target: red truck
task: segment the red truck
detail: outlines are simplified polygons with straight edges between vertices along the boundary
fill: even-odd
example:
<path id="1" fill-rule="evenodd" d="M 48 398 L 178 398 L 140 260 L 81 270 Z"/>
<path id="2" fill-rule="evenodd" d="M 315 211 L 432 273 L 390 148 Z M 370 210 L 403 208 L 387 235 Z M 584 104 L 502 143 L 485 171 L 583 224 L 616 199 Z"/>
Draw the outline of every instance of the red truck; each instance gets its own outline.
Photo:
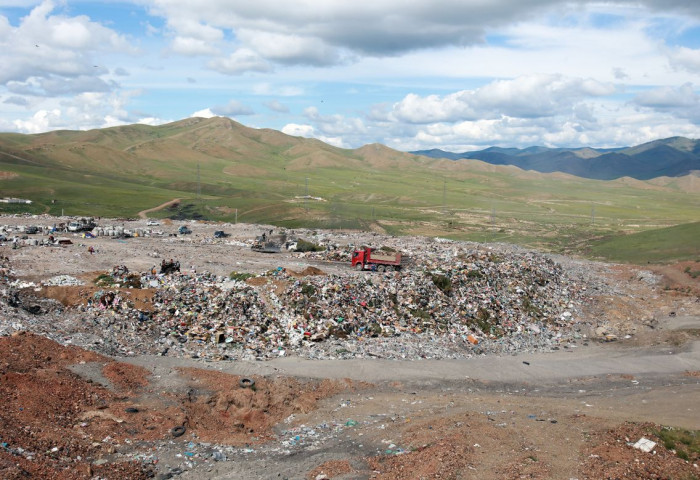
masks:
<path id="1" fill-rule="evenodd" d="M 366 269 L 376 270 L 380 272 L 397 270 L 397 271 L 401 269 L 401 253 L 379 253 L 371 248 L 366 248 L 362 250 L 354 250 L 352 257 L 352 267 L 359 271 Z"/>

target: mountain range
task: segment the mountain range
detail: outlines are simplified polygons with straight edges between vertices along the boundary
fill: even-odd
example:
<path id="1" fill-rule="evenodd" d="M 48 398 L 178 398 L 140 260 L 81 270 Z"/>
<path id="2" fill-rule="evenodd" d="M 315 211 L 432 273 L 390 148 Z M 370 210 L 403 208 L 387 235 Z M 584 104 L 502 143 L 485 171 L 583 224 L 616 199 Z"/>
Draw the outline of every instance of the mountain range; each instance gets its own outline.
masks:
<path id="1" fill-rule="evenodd" d="M 583 249 L 585 244 L 603 237 L 696 222 L 700 208 L 700 185 L 695 174 L 682 174 L 698 168 L 696 141 L 678 138 L 617 150 L 581 149 L 568 151 L 534 147 L 525 150 L 493 148 L 484 151 L 484 159 L 467 158 L 456 161 L 397 151 L 377 143 L 353 149 L 338 148 L 315 139 L 291 136 L 275 130 L 251 128 L 224 117 L 186 119 L 156 126 L 134 124 L 86 131 L 61 130 L 31 135 L 0 132 L 0 197 L 8 197 L 8 203 L 0 202 L 0 212 L 124 218 L 138 216 L 268 224 L 293 228 L 331 228 L 372 230 L 387 233 L 443 236 L 480 241 L 503 241 L 553 250 Z M 534 172 L 537 155 L 567 164 L 566 158 L 588 162 L 572 174 Z M 597 177 L 614 178 L 626 172 L 628 176 L 609 181 L 589 179 L 595 167 L 599 169 Z M 519 160 L 526 171 L 505 161 Z M 15 197 L 32 203 L 9 202 Z"/>
<path id="2" fill-rule="evenodd" d="M 629 177 L 641 180 L 647 180 L 659 177 L 677 177 L 687 175 L 695 171 L 700 171 L 700 141 L 683 137 L 671 137 L 631 147 L 608 149 L 588 148 L 551 148 L 535 146 L 522 149 L 493 147 L 482 150 L 459 153 L 448 152 L 438 149 L 415 151 L 410 153 L 436 158 L 441 158 L 453 160 L 476 159 L 495 165 L 512 165 L 525 170 L 532 170 L 544 173 L 561 172 L 585 178 L 604 180 L 611 180 L 623 177 Z"/>

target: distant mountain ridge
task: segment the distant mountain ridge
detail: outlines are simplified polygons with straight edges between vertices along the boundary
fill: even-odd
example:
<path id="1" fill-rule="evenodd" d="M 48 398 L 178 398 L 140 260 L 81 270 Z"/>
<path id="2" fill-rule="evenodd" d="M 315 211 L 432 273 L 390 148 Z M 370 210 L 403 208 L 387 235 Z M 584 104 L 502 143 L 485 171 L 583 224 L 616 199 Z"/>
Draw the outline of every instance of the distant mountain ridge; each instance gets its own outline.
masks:
<path id="1" fill-rule="evenodd" d="M 491 147 L 483 150 L 459 153 L 448 152 L 438 149 L 415 151 L 409 153 L 435 158 L 442 158 L 458 161 L 464 159 L 476 159 L 495 165 L 511 165 L 526 170 L 532 170 L 543 173 L 562 172 L 585 178 L 600 180 L 611 180 L 623 177 L 629 177 L 641 180 L 647 180 L 659 177 L 679 177 L 700 170 L 700 140 L 690 139 L 683 137 L 671 137 L 642 144 L 637 146 L 608 149 L 600 149 L 587 147 L 570 149 L 535 146 L 523 149 L 513 148 Z"/>

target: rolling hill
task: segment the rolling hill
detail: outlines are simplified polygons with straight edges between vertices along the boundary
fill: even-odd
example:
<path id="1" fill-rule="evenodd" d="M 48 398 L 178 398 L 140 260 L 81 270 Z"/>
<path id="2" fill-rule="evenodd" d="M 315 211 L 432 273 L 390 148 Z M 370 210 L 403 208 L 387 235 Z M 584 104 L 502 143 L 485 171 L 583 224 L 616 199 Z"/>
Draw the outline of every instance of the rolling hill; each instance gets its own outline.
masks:
<path id="1" fill-rule="evenodd" d="M 544 173 L 472 159 L 455 161 L 403 153 L 376 143 L 355 149 L 340 149 L 314 139 L 290 136 L 274 130 L 250 128 L 226 118 L 191 118 L 159 126 L 133 125 L 86 131 L 57 131 L 34 135 L 0 134 L 0 197 L 30 198 L 32 205 L 0 203 L 0 213 L 17 212 L 127 217 L 177 198 L 180 202 L 149 215 L 176 218 L 264 223 L 288 227 L 372 229 L 393 234 L 421 234 L 482 241 L 505 241 L 560 251 L 577 251 L 594 239 L 694 222 L 700 209 L 700 183 L 694 175 L 659 177 L 647 182 L 625 177 L 606 182 L 560 173 Z M 640 149 L 635 155 L 653 156 L 656 148 L 682 149 L 664 144 Z M 491 154 L 517 156 L 519 151 L 492 149 Z M 579 156 L 595 159 L 597 151 L 581 149 Z M 691 142 L 684 142 L 688 153 L 697 147 Z M 547 152 L 538 147 L 529 150 L 530 154 Z"/>
<path id="2" fill-rule="evenodd" d="M 572 149 L 533 147 L 522 149 L 493 147 L 478 151 L 459 153 L 445 152 L 439 149 L 411 152 L 420 155 L 453 160 L 476 159 L 496 165 L 513 165 L 526 170 L 533 170 L 545 173 L 558 172 L 567 173 L 585 178 L 608 180 L 625 177 L 647 180 L 663 176 L 678 177 L 690 174 L 694 171 L 700 171 L 700 140 L 694 140 L 681 137 L 672 137 L 628 148 L 610 149 L 576 148 Z"/>

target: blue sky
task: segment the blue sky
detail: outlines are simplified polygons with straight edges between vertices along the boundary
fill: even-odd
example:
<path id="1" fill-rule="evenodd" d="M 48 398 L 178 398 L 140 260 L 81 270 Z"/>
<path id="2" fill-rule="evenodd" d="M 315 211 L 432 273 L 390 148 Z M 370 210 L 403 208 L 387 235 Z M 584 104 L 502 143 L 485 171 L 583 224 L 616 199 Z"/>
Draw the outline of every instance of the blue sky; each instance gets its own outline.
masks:
<path id="1" fill-rule="evenodd" d="M 292 135 L 313 137 L 347 149 L 378 142 L 403 151 L 437 148 L 459 152 L 491 146 L 612 147 L 636 144 L 676 135 L 700 139 L 700 2 L 689 0 L 590 1 L 520 0 L 301 0 L 211 1 L 172 0 L 58 1 L 0 0 L 0 132 L 38 133 L 58 129 L 91 129 L 135 123 L 160 124 L 193 116 L 227 116 L 250 127 L 276 129 Z"/>

